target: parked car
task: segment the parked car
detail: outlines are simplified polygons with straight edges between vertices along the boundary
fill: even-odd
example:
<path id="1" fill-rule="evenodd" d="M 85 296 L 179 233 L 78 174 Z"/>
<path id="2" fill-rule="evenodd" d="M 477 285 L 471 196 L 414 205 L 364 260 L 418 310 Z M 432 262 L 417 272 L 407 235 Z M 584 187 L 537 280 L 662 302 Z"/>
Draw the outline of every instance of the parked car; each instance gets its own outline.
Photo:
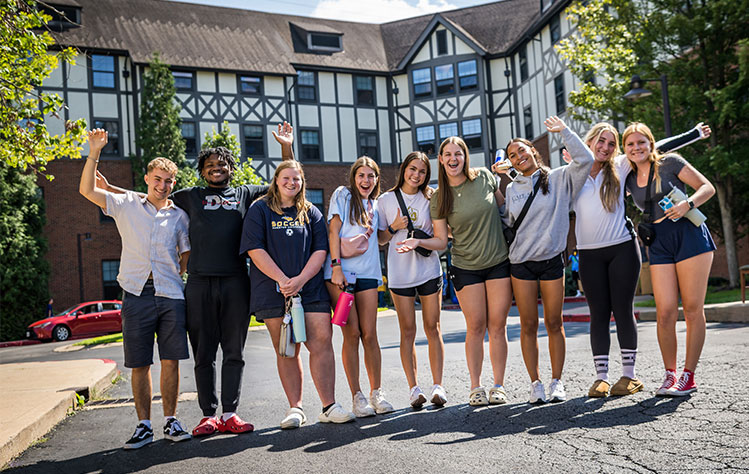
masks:
<path id="1" fill-rule="evenodd" d="M 122 302 L 118 300 L 108 300 L 104 301 L 93 301 L 76 304 L 59 314 L 33 323 L 27 328 L 26 337 L 30 339 L 65 341 L 72 336 L 97 335 L 120 332 L 122 331 L 121 313 Z"/>

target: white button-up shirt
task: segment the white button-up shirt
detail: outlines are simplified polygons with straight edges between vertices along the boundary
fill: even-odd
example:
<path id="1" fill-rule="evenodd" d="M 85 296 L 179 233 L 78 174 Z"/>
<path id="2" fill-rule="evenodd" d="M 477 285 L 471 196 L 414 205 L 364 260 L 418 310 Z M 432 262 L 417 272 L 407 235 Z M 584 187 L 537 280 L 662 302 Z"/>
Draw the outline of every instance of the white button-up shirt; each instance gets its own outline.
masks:
<path id="1" fill-rule="evenodd" d="M 185 212 L 174 205 L 170 199 L 164 208 L 158 209 L 145 198 L 134 192 L 128 191 L 123 194 L 107 193 L 107 208 L 104 213 L 114 218 L 122 240 L 122 253 L 117 281 L 124 290 L 135 295 L 139 295 L 149 276 L 153 276 L 155 295 L 175 299 L 184 299 L 183 284 L 180 274 L 179 258 L 181 254 L 190 250 L 188 231 L 189 218 Z"/>

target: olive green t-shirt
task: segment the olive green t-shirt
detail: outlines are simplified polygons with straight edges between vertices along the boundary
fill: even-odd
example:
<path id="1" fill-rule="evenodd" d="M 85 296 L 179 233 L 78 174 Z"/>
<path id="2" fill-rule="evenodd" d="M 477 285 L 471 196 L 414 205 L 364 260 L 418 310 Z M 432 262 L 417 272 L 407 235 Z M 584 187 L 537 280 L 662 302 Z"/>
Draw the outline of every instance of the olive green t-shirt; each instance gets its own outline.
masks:
<path id="1" fill-rule="evenodd" d="M 503 235 L 501 219 L 494 194 L 498 188 L 498 184 L 493 174 L 487 168 L 477 168 L 478 176 L 472 181 L 466 180 L 463 184 L 450 188 L 453 198 L 453 208 L 446 220 L 452 231 L 453 238 L 452 253 L 452 264 L 460 269 L 471 270 L 480 270 L 494 266 L 508 258 L 508 249 Z M 432 219 L 438 219 L 439 199 L 436 192 L 430 203 L 430 212 Z"/>

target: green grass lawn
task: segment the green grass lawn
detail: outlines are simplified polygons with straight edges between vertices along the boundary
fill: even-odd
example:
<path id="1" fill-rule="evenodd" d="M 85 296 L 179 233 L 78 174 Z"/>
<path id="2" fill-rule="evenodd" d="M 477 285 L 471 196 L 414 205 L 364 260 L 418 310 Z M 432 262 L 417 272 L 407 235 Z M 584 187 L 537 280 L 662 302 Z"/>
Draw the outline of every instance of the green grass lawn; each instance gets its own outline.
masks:
<path id="1" fill-rule="evenodd" d="M 740 301 L 741 297 L 740 289 L 718 290 L 717 291 L 713 288 L 709 287 L 705 299 L 705 304 L 725 303 L 727 302 Z M 655 302 L 653 298 L 635 303 L 635 307 L 655 307 Z"/>

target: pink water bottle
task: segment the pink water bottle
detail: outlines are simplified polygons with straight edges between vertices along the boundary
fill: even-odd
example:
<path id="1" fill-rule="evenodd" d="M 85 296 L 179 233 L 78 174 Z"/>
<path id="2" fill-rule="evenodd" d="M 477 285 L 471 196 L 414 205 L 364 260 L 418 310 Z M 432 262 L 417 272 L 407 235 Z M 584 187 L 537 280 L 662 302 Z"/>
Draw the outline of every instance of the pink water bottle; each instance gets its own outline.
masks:
<path id="1" fill-rule="evenodd" d="M 354 301 L 354 284 L 348 284 L 343 292 L 340 294 L 333 314 L 332 323 L 341 326 L 346 325 L 350 311 Z"/>

